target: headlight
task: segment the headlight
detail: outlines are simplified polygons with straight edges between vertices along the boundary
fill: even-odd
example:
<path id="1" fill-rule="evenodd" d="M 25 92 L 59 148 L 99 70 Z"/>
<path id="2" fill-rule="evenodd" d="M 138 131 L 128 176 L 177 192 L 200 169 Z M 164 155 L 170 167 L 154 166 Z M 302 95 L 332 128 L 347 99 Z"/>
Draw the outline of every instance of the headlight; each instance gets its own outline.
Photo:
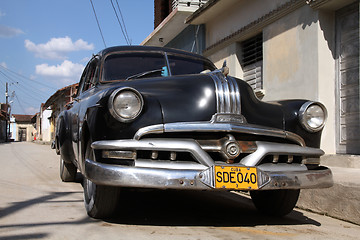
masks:
<path id="1" fill-rule="evenodd" d="M 109 110 L 113 117 L 122 122 L 128 122 L 133 120 L 138 117 L 141 112 L 143 108 L 143 98 L 139 92 L 132 88 L 122 88 L 115 90 L 111 95 L 108 104 Z"/>
<path id="2" fill-rule="evenodd" d="M 312 102 L 310 101 L 305 103 L 301 106 L 301 107 L 299 111 L 299 116 L 300 122 L 304 128 L 310 132 L 315 132 L 319 131 L 324 127 L 327 116 L 327 112 L 325 107 L 321 104 L 316 102 Z"/>

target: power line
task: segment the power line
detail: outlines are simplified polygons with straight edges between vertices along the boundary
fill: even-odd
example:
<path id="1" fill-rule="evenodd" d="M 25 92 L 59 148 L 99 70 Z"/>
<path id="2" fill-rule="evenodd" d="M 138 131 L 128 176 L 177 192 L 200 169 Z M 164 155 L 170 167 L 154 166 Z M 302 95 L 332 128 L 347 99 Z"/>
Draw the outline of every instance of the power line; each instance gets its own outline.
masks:
<path id="1" fill-rule="evenodd" d="M 31 100 L 34 100 L 43 101 L 43 99 L 38 98 L 38 95 L 41 95 L 39 94 L 37 95 L 31 95 L 29 92 L 31 91 L 27 91 L 22 88 L 19 87 L 20 83 L 19 82 L 14 80 L 3 72 L 1 70 L 0 73 L 1 74 L 7 79 L 12 83 L 10 84 L 15 84 L 12 86 L 18 90 L 19 90 L 30 97 Z M 43 92 L 42 94 L 44 94 L 42 97 L 45 98 L 48 96 L 45 97 L 45 94 Z"/>
<path id="2" fill-rule="evenodd" d="M 112 0 L 110 0 L 111 2 L 111 4 L 115 13 L 117 19 L 121 29 L 123 35 L 127 44 L 130 45 L 126 35 L 124 31 L 118 15 L 116 11 L 115 7 Z"/>
<path id="3" fill-rule="evenodd" d="M 90 0 L 90 2 L 92 6 L 92 7 L 96 20 L 100 33 L 105 47 L 106 49 L 106 45 L 102 31 L 98 20 L 94 6 L 92 0 Z"/>
<path id="4" fill-rule="evenodd" d="M 126 36 L 131 46 L 131 40 L 128 35 L 126 25 L 121 11 L 120 8 L 118 1 L 119 0 L 116 0 L 116 5 L 117 3 L 118 10 L 120 14 L 122 21 L 125 31 Z"/>
<path id="5" fill-rule="evenodd" d="M 19 105 L 21 109 L 25 114 L 26 112 L 26 111 L 18 98 L 16 94 L 15 93 L 15 98 L 16 98 Z"/>
<path id="6" fill-rule="evenodd" d="M 57 90 L 57 89 L 53 87 L 38 81 L 31 79 L 16 72 L 12 70 L 7 67 L 5 67 L 1 65 L 0 64 L 0 68 L 2 68 L 7 71 L 24 79 L 38 84 L 46 87 L 53 90 Z"/>
<path id="7" fill-rule="evenodd" d="M 37 98 L 38 94 L 39 95 L 44 98 L 48 96 L 48 94 L 40 91 L 39 89 L 34 87 L 35 86 L 30 85 L 28 86 L 23 86 L 23 88 L 28 88 L 30 87 L 35 90 L 32 90 L 32 92 L 36 92 L 37 94 L 31 97 Z M 15 80 L 11 77 L 6 74 L 2 71 L 0 69 L 0 74 L 2 75 L 13 84 L 18 84 L 13 86 L 15 87 L 18 87 L 23 84 L 19 81 Z M 28 92 L 30 91 L 26 91 L 21 88 L 18 88 L 21 90 L 25 92 L 25 94 L 27 94 L 31 96 Z"/>
<path id="8" fill-rule="evenodd" d="M 124 27 L 126 37 L 128 41 L 128 44 L 131 45 L 131 39 L 130 39 L 128 34 L 127 31 L 126 26 L 123 15 L 122 15 L 120 7 L 118 0 L 116 0 L 116 3 L 118 10 L 119 11 L 122 23 L 122 24 Z"/>

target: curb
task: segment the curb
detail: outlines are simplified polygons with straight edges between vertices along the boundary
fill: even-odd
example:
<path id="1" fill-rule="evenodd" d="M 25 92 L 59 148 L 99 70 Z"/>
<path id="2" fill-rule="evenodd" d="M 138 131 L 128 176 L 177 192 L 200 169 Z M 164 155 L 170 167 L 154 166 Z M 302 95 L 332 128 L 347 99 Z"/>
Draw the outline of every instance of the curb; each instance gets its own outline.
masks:
<path id="1" fill-rule="evenodd" d="M 360 169 L 354 168 L 350 168 L 330 167 L 333 173 L 334 183 L 333 187 L 325 189 L 305 189 L 301 191 L 297 206 L 299 208 L 321 214 L 356 224 L 360 226 Z"/>

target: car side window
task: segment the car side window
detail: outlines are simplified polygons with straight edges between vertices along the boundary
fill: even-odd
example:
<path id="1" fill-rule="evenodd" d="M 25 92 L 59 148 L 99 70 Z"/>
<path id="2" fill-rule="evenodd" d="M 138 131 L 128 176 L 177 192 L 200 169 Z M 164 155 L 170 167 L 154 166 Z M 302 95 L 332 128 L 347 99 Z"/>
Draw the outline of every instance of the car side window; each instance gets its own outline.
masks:
<path id="1" fill-rule="evenodd" d="M 90 88 L 94 86 L 96 83 L 97 73 L 98 59 L 94 58 L 92 62 L 90 62 L 85 79 L 84 84 L 82 88 L 82 92 L 86 91 Z"/>
<path id="2" fill-rule="evenodd" d="M 90 88 L 96 85 L 96 84 L 98 80 L 98 62 L 99 62 L 98 58 L 93 58 L 87 65 L 84 70 L 80 80 L 78 93 L 77 95 L 81 94 L 81 93 L 86 91 Z"/>
<path id="3" fill-rule="evenodd" d="M 89 63 L 85 68 L 80 79 L 79 85 L 77 90 L 77 94 L 75 95 L 79 96 L 81 93 L 83 89 L 85 82 L 88 70 L 89 70 Z"/>

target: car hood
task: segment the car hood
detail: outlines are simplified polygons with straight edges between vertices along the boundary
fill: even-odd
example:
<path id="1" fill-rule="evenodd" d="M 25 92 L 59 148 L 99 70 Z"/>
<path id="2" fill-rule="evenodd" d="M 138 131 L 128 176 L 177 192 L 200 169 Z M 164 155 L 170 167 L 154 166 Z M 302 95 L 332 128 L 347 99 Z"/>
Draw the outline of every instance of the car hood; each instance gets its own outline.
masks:
<path id="1" fill-rule="evenodd" d="M 155 98 L 159 103 L 161 107 L 162 116 L 164 124 L 165 123 L 195 121 L 209 121 L 216 111 L 216 93 L 214 83 L 210 76 L 202 74 L 194 75 L 178 76 L 162 78 L 140 79 L 125 82 L 126 86 L 135 88 L 137 90 L 144 96 L 145 101 L 149 98 Z"/>
<path id="2" fill-rule="evenodd" d="M 114 88 L 121 87 L 131 87 L 139 91 L 143 96 L 146 104 L 147 100 L 152 99 L 156 99 L 161 108 L 163 123 L 187 122 L 210 121 L 216 113 L 234 113 L 243 115 L 247 123 L 283 129 L 283 113 L 280 106 L 260 101 L 255 95 L 250 86 L 242 80 L 231 78 L 240 99 L 239 102 L 228 102 L 220 97 L 226 95 L 226 88 L 220 87 L 225 82 L 224 78 L 214 76 L 211 72 L 210 74 L 198 74 L 178 76 L 154 78 L 144 78 L 114 83 Z M 240 108 L 233 109 L 234 104 L 240 105 Z M 232 104 L 232 108 L 227 106 Z"/>

